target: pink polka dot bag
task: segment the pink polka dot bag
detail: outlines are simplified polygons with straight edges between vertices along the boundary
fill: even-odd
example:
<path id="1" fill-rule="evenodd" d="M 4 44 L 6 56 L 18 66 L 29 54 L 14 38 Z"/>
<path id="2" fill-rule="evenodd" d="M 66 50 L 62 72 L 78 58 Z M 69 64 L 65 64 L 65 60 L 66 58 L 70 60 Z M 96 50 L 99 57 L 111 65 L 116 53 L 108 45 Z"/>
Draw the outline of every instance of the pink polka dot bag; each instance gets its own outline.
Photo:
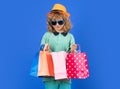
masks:
<path id="1" fill-rule="evenodd" d="M 69 79 L 74 78 L 81 79 L 85 79 L 89 77 L 89 72 L 88 63 L 87 56 L 85 52 L 81 52 L 80 50 L 80 46 L 78 44 L 78 48 L 79 50 L 75 53 L 69 53 L 67 54 L 66 63 L 67 72 L 67 76 Z"/>

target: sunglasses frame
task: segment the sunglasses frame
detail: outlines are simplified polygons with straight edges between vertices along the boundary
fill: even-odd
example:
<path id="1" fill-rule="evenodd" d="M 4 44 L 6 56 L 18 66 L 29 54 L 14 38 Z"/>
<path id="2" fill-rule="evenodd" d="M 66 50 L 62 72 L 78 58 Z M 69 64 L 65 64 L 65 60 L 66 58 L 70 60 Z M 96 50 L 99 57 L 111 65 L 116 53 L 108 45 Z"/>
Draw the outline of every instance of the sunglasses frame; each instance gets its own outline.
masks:
<path id="1" fill-rule="evenodd" d="M 53 26 L 57 25 L 58 22 L 59 25 L 63 25 L 65 21 L 64 20 L 50 20 L 51 25 L 53 25 Z M 55 24 L 52 23 L 55 22 Z M 62 23 L 60 22 L 62 21 Z"/>

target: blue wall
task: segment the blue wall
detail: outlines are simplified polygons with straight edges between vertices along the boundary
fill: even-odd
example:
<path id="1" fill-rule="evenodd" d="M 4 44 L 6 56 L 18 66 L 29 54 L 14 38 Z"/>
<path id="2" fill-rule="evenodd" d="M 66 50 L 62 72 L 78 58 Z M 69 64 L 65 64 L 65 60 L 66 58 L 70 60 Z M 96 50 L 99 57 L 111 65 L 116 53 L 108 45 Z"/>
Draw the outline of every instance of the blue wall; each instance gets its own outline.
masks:
<path id="1" fill-rule="evenodd" d="M 78 80 L 74 79 L 72 83 L 72 89 L 120 89 L 120 85 L 118 85 L 120 82 L 120 51 L 119 53 L 120 47 L 120 13 L 120 9 L 119 2 L 115 0 L 42 0 L 44 1 L 38 0 L 25 0 L 21 1 L 15 0 L 4 0 L 4 2 L 0 2 L 0 9 L 1 7 L 0 14 L 0 57 L 0 89 L 41 89 L 45 87 L 40 83 L 41 79 L 36 78 L 29 76 L 30 69 L 34 56 L 38 49 L 42 35 L 47 31 L 46 20 L 46 15 L 52 8 L 53 4 L 58 3 L 64 4 L 67 8 L 71 15 L 70 19 L 73 25 L 71 32 L 75 35 L 76 43 L 80 44 L 83 51 L 87 52 L 90 72 L 90 77 L 85 80 Z"/>

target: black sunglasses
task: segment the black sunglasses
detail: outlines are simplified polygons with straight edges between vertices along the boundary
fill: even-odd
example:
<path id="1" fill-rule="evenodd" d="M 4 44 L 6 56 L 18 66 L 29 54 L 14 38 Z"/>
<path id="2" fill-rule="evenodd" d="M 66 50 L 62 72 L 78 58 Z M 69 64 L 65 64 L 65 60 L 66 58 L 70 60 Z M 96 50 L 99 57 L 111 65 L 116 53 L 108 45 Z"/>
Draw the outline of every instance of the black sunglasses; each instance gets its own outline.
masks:
<path id="1" fill-rule="evenodd" d="M 64 20 L 58 20 L 52 21 L 53 20 L 50 21 L 51 25 L 56 25 L 58 22 L 59 25 L 63 25 L 64 24 Z"/>

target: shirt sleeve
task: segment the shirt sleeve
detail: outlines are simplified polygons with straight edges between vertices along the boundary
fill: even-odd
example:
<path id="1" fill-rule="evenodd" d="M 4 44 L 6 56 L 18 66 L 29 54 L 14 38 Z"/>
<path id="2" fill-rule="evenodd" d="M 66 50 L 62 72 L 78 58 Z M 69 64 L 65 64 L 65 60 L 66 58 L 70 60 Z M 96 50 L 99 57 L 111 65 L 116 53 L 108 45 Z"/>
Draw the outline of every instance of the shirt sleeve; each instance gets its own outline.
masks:
<path id="1" fill-rule="evenodd" d="M 72 43 L 73 44 L 75 44 L 75 39 L 73 35 L 71 33 L 70 38 L 70 40 L 69 47 L 67 51 L 67 52 L 71 52 Z"/>
<path id="2" fill-rule="evenodd" d="M 48 35 L 50 35 L 46 32 L 43 36 L 41 41 L 41 45 L 43 45 L 47 43 L 48 43 Z"/>
<path id="3" fill-rule="evenodd" d="M 49 42 L 50 33 L 48 32 L 47 32 L 43 35 L 41 42 L 41 46 L 42 44 L 44 48 L 45 45 L 46 44 Z M 48 50 L 51 52 L 51 49 Z"/>
<path id="4" fill-rule="evenodd" d="M 75 39 L 73 35 L 71 35 L 70 47 L 70 52 L 71 50 L 72 44 L 75 44 Z"/>

